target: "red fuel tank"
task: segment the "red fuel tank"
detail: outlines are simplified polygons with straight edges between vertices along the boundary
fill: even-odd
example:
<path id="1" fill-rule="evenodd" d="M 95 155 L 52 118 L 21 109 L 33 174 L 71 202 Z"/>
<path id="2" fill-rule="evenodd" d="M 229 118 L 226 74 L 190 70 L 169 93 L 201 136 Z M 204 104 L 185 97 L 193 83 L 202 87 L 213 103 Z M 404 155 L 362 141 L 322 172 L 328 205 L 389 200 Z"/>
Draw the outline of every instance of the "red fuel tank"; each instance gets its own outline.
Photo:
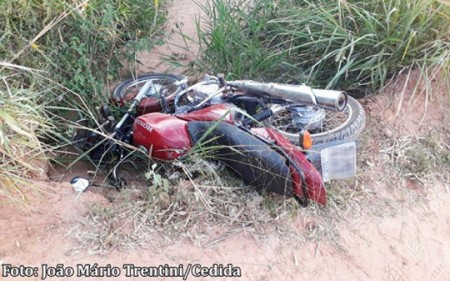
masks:
<path id="1" fill-rule="evenodd" d="M 187 131 L 187 121 L 177 118 L 177 117 L 161 113 L 150 113 L 137 117 L 133 125 L 133 143 L 136 147 L 143 146 L 149 151 L 151 157 L 163 160 L 173 160 L 183 155 L 192 146 L 189 135 Z"/>

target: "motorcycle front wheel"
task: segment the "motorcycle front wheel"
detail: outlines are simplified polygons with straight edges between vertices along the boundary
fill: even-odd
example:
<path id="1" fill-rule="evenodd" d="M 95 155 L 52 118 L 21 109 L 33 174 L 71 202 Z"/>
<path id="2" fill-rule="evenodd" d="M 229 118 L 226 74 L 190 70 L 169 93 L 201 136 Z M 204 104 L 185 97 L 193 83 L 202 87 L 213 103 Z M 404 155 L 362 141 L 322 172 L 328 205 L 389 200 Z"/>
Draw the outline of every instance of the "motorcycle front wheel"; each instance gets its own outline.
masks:
<path id="1" fill-rule="evenodd" d="M 144 85 L 147 81 L 152 80 L 153 82 L 153 86 L 152 91 L 145 97 L 148 98 L 159 99 L 160 90 L 163 86 L 166 90 L 167 95 L 171 95 L 178 92 L 187 87 L 187 84 L 180 85 L 175 83 L 181 81 L 186 78 L 180 75 L 168 74 L 154 74 L 148 74 L 142 75 L 123 81 L 116 86 L 111 93 L 110 98 L 113 103 L 117 104 L 122 105 L 127 102 L 132 101 L 139 91 Z"/>
<path id="2" fill-rule="evenodd" d="M 311 134 L 314 145 L 324 144 L 330 142 L 348 140 L 355 140 L 364 128 L 366 119 L 364 109 L 358 101 L 349 96 L 346 108 L 341 112 L 329 110 L 318 109 L 316 115 L 323 115 L 317 117 L 311 117 L 311 120 L 317 119 L 314 126 L 300 126 L 295 120 L 299 118 L 306 117 L 304 111 L 299 111 L 295 107 L 286 112 L 272 117 L 266 121 L 266 126 L 271 127 L 280 133 L 295 145 L 300 145 L 299 133 L 302 129 L 306 128 Z"/>

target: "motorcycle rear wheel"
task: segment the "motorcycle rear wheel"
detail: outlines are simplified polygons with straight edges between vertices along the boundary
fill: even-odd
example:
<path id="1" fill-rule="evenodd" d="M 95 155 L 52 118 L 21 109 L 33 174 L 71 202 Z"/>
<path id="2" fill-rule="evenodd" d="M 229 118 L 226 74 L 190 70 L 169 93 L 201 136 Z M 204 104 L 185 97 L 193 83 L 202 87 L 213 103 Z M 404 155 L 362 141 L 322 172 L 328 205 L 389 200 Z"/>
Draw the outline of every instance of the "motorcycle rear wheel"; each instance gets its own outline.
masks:
<path id="1" fill-rule="evenodd" d="M 366 118 L 364 109 L 358 101 L 349 96 L 347 106 L 343 112 L 339 112 L 328 110 L 325 111 L 325 118 L 321 127 L 321 129 L 310 132 L 314 145 L 324 144 L 335 141 L 351 140 L 355 140 L 365 127 L 365 122 Z M 286 113 L 270 118 L 266 123 L 266 124 L 279 132 L 295 145 L 300 145 L 299 134 L 301 130 L 293 124 L 292 112 L 286 112 Z"/>

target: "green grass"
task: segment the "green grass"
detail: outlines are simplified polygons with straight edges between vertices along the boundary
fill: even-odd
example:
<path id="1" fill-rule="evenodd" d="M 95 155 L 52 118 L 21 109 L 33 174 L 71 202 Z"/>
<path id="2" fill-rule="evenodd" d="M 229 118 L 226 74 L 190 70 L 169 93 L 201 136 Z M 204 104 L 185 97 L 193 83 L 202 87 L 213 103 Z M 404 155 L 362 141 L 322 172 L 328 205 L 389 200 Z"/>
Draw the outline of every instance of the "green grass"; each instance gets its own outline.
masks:
<path id="1" fill-rule="evenodd" d="M 166 14 L 158 9 L 153 1 L 141 0 L 122 1 L 118 0 L 88 0 L 75 3 L 60 0 L 40 1 L 17 1 L 5 0 L 0 3 L 0 57 L 6 62 L 43 71 L 40 77 L 33 77 L 33 81 L 26 79 L 21 81 L 25 88 L 31 83 L 50 89 L 45 96 L 50 103 L 52 112 L 57 116 L 53 120 L 72 118 L 77 118 L 77 112 L 86 111 L 88 106 L 91 110 L 97 105 L 108 101 L 110 82 L 116 79 L 122 67 L 122 62 L 138 63 L 135 59 L 135 53 L 144 49 L 148 49 L 159 43 Z M 0 68 L 2 76 L 12 74 L 8 69 Z M 61 126 L 67 126 L 62 122 Z"/>
<path id="2" fill-rule="evenodd" d="M 254 0 L 250 6 L 247 1 L 212 0 L 203 8 L 210 19 L 208 26 L 200 26 L 199 38 L 203 59 L 197 65 L 201 72 L 226 73 L 228 79 L 245 78 L 285 82 L 304 83 L 315 86 L 347 90 L 354 94 L 371 93 L 380 89 L 396 74 L 411 67 L 423 66 L 450 69 L 450 4 L 444 1 L 428 0 L 411 1 L 405 0 L 389 0 L 363 1 L 359 0 L 339 1 L 324 0 L 320 1 L 300 1 L 286 0 L 274 2 L 267 0 Z"/>
<path id="3" fill-rule="evenodd" d="M 74 120 L 84 116 L 94 117 L 94 107 L 108 100 L 109 93 L 108 84 L 117 77 L 125 60 L 138 63 L 135 59 L 135 53 L 140 50 L 150 48 L 161 41 L 162 27 L 165 21 L 165 14 L 159 6 L 159 1 L 135 0 L 87 0 L 83 1 L 43 0 L 26 0 L 22 1 L 4 0 L 0 2 L 0 169 L 0 195 L 15 193 L 21 193 L 19 185 L 25 179 L 41 172 L 33 159 L 45 160 L 48 151 L 54 151 L 70 145 L 71 128 Z"/>
<path id="4" fill-rule="evenodd" d="M 159 42 L 156 35 L 160 34 L 161 26 L 164 22 L 164 14 L 156 9 L 152 1 L 140 0 L 123 1 L 115 0 L 94 0 L 79 2 L 75 5 L 68 2 L 59 0 L 41 1 L 23 1 L 19 2 L 7 0 L 1 2 L 0 11 L 0 28 L 2 35 L 0 49 L 0 55 L 6 61 L 48 71 L 48 77 L 75 92 L 100 99 L 104 89 L 105 82 L 117 76 L 123 60 L 134 58 L 135 51 L 150 47 Z M 148 39 L 153 36 L 153 40 Z"/>

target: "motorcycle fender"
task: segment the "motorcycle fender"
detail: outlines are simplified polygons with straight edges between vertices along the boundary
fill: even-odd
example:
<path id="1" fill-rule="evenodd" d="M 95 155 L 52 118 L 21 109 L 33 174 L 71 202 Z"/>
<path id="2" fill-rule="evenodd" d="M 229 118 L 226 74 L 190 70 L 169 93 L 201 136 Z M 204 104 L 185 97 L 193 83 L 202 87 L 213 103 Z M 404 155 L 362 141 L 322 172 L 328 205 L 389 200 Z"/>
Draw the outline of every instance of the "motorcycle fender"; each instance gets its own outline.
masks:
<path id="1" fill-rule="evenodd" d="M 142 99 L 137 108 L 136 113 L 137 116 L 143 115 L 149 113 L 162 111 L 161 102 L 156 98 L 146 98 Z"/>

